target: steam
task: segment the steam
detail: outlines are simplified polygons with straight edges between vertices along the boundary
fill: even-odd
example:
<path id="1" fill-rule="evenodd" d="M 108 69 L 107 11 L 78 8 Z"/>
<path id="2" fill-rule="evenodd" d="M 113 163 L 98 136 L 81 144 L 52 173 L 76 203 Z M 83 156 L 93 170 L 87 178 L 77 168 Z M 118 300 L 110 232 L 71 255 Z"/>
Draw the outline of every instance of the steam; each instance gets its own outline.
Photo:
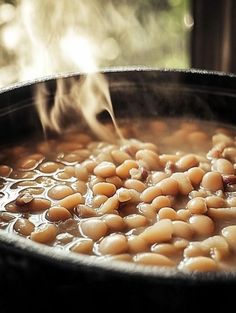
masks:
<path id="1" fill-rule="evenodd" d="M 80 82 L 72 77 L 67 79 L 66 82 L 62 79 L 57 79 L 57 87 L 53 105 L 48 105 L 48 99 L 49 95 L 45 83 L 36 89 L 36 94 L 35 101 L 44 130 L 49 129 L 56 131 L 59 133 L 63 130 L 63 120 L 68 114 L 72 116 L 80 118 L 81 113 L 92 131 L 101 139 L 110 142 L 116 141 L 118 135 L 118 139 L 123 137 L 117 125 L 114 114 L 107 82 L 104 75 L 100 73 L 91 73 L 80 78 Z M 97 114 L 106 111 L 110 114 L 116 133 L 115 135 L 108 132 L 106 127 L 97 120 Z"/>
<path id="2" fill-rule="evenodd" d="M 51 128 L 58 132 L 62 131 L 62 123 L 65 113 L 69 110 L 75 113 L 78 117 L 82 115 L 92 129 L 101 139 L 108 140 L 104 127 L 98 122 L 96 116 L 103 110 L 107 110 L 114 122 L 114 116 L 106 80 L 101 74 L 97 74 L 101 66 L 143 64 L 144 54 L 153 65 L 170 66 L 165 60 L 167 50 L 164 32 L 168 33 L 169 39 L 168 44 L 173 42 L 170 54 L 176 55 L 176 46 L 184 56 L 186 40 L 181 42 L 173 32 L 168 32 L 168 24 L 172 18 L 166 15 L 162 20 L 161 24 L 157 24 L 158 18 L 158 10 L 154 10 L 155 2 L 149 1 L 108 0 L 104 1 L 96 0 L 42 0 L 38 1 L 26 0 L 21 0 L 17 14 L 19 18 L 17 28 L 22 30 L 17 42 L 25 44 L 18 44 L 20 58 L 18 60 L 20 71 L 20 79 L 24 80 L 64 72 L 85 72 L 90 74 L 79 82 L 70 80 L 71 85 L 67 86 L 63 80 L 58 81 L 53 107 L 48 104 L 46 85 L 41 85 L 36 94 L 36 103 L 44 130 Z M 160 51 L 159 46 L 163 46 L 163 55 L 157 55 Z M 178 5 L 179 0 L 170 0 L 174 5 Z M 178 26 L 179 30 L 185 27 L 184 22 Z M 164 6 L 170 7 L 168 0 Z M 161 64 L 156 63 L 157 59 L 161 60 Z M 180 57 L 179 61 L 185 59 Z"/>

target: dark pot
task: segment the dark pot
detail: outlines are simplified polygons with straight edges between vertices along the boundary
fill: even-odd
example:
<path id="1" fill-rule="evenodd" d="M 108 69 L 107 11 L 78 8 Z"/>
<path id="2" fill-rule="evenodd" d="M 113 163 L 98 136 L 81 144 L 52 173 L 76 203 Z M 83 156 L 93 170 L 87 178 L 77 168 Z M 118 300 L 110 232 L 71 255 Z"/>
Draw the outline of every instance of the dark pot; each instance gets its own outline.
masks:
<path id="1" fill-rule="evenodd" d="M 198 273 L 186 274 L 175 271 L 118 262 L 106 264 L 98 260 L 91 260 L 84 256 L 65 255 L 49 248 L 8 234 L 0 230 L 0 284 L 1 288 L 0 299 L 0 312 L 11 312 L 16 306 L 21 311 L 39 312 L 52 310 L 65 312 L 80 311 L 84 308 L 88 311 L 123 311 L 140 312 L 152 310 L 158 312 L 187 312 L 195 309 L 204 310 L 208 304 L 212 307 L 224 310 L 229 309 L 234 303 L 234 296 L 236 284 L 236 273 Z M 112 100 L 116 116 L 129 116 L 130 118 L 148 116 L 189 116 L 236 125 L 236 75 L 195 71 L 181 71 L 136 69 L 117 71 L 110 71 L 104 72 L 109 81 Z M 49 100 L 54 97 L 56 77 L 22 84 L 18 84 L 10 88 L 4 89 L 0 92 L 0 140 L 1 144 L 18 141 L 29 136 L 36 132 L 41 132 L 41 127 L 33 103 L 35 85 L 46 83 L 49 90 L 48 96 Z M 73 78 L 80 79 L 78 74 L 61 76 L 66 80 Z"/>

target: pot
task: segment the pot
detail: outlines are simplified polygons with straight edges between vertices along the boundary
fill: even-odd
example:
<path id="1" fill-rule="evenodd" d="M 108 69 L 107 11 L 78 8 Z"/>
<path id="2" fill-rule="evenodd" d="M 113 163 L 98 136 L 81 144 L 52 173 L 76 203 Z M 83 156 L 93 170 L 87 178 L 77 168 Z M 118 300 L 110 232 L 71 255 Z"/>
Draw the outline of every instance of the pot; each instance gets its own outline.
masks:
<path id="1" fill-rule="evenodd" d="M 36 312 L 44 310 L 58 310 L 68 312 L 74 308 L 79 311 L 82 307 L 89 311 L 122 311 L 140 312 L 152 310 L 161 312 L 188 311 L 196 309 L 204 309 L 207 303 L 213 307 L 225 309 L 230 308 L 234 301 L 234 292 L 236 285 L 236 273 L 231 272 L 201 273 L 183 273 L 176 270 L 164 270 L 158 267 L 144 266 L 120 262 L 105 263 L 95 258 L 91 259 L 84 255 L 65 254 L 49 247 L 28 241 L 18 236 L 10 235 L 0 229 L 0 273 L 1 295 L 1 312 L 11 312 L 15 307 Z M 112 101 L 116 117 L 129 117 L 129 118 L 157 116 L 180 117 L 184 116 L 195 117 L 205 120 L 219 121 L 231 125 L 236 125 L 236 75 L 230 74 L 192 70 L 182 71 L 147 69 L 125 69 L 104 71 L 109 83 Z M 42 128 L 33 104 L 35 87 L 45 83 L 49 91 L 48 96 L 49 101 L 54 97 L 56 81 L 59 78 L 68 81 L 72 79 L 79 80 L 80 74 L 68 74 L 46 78 L 12 86 L 1 90 L 0 95 L 0 142 L 4 145 L 10 142 L 16 143 L 36 133 L 42 133 Z M 32 310 L 29 300 L 34 305 Z"/>

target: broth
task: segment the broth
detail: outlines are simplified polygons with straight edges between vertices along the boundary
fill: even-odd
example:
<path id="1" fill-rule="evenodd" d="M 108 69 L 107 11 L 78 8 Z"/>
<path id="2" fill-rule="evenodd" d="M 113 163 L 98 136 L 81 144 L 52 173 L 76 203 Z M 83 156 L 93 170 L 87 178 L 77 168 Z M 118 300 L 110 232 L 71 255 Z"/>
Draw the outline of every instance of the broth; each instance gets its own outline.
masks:
<path id="1" fill-rule="evenodd" d="M 120 260 L 149 265 L 174 267 L 182 271 L 226 271 L 235 270 L 236 232 L 236 152 L 235 129 L 228 126 L 203 121 L 178 119 L 148 119 L 131 123 L 120 121 L 122 131 L 125 139 L 113 144 L 97 141 L 89 133 L 72 132 L 42 142 L 36 138 L 18 145 L 2 148 L 0 155 L 0 228 L 31 240 L 73 253 L 94 255 L 105 260 Z M 112 126 L 107 124 L 108 131 L 113 131 Z"/>

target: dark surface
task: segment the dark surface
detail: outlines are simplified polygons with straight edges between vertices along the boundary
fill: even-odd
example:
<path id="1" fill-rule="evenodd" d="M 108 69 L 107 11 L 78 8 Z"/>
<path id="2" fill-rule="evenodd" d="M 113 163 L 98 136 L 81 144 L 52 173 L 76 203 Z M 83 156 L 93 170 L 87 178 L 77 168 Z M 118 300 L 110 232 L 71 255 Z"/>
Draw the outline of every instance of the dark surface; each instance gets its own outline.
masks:
<path id="1" fill-rule="evenodd" d="M 235 34 L 236 28 L 236 2 L 233 0 L 192 0 L 192 12 L 194 23 L 191 35 L 191 66 L 195 68 L 202 68 L 210 70 L 217 70 L 231 72 L 236 72 L 236 62 L 235 58 L 236 40 Z"/>
<path id="2" fill-rule="evenodd" d="M 143 312 L 147 311 L 162 312 L 188 312 L 198 309 L 202 311 L 206 309 L 207 303 L 212 308 L 224 311 L 230 308 L 234 301 L 236 282 L 235 274 L 216 273 L 210 274 L 186 274 L 161 270 L 149 267 L 144 269 L 140 266 L 109 264 L 105 266 L 95 261 L 87 261 L 88 257 L 72 257 L 59 255 L 46 247 L 10 237 L 1 231 L 0 236 L 0 312 L 48 312 L 51 308 L 52 312 L 78 312 L 83 311 L 82 307 L 93 312 L 103 311 L 108 312 L 118 311 Z M 106 73 L 109 80 L 112 98 L 117 116 L 157 116 L 161 115 L 174 116 L 193 116 L 209 120 L 216 120 L 236 125 L 236 77 L 219 74 L 162 71 L 127 71 Z M 41 128 L 32 102 L 34 85 L 28 84 L 0 93 L 1 108 L 0 115 L 0 139 L 2 144 L 11 139 L 16 142 L 22 137 L 26 138 L 36 132 L 40 132 Z M 46 84 L 53 95 L 55 88 L 55 80 L 48 80 Z M 30 304 L 29 299 L 34 301 Z"/>

